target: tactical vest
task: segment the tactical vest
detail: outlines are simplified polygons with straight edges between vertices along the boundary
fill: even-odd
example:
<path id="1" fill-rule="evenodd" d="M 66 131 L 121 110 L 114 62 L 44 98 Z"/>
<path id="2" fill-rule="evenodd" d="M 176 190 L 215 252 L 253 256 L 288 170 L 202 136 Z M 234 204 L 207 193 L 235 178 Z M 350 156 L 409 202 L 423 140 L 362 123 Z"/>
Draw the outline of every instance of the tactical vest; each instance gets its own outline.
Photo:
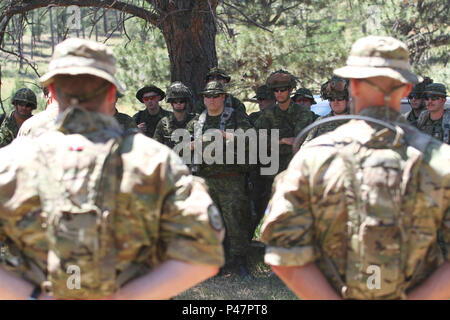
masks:
<path id="1" fill-rule="evenodd" d="M 78 146 L 76 141 L 84 141 L 74 135 L 66 138 L 73 140 L 73 145 L 59 153 L 57 158 L 51 157 L 57 162 L 49 163 L 44 160 L 44 165 L 39 182 L 39 193 L 42 206 L 42 218 L 49 243 L 47 265 L 47 280 L 43 285 L 44 289 L 52 294 L 55 298 L 70 299 L 84 299 L 103 298 L 115 292 L 119 285 L 116 272 L 116 247 L 113 228 L 116 208 L 116 197 L 119 191 L 122 174 L 122 162 L 120 154 L 121 145 L 127 135 L 134 134 L 134 130 L 127 131 L 126 135 L 121 132 L 105 129 L 100 131 L 103 143 L 87 143 Z M 48 152 L 53 149 L 41 144 L 42 159 L 48 159 Z M 70 121 L 70 112 L 64 120 Z M 83 160 L 79 162 L 80 152 Z"/>

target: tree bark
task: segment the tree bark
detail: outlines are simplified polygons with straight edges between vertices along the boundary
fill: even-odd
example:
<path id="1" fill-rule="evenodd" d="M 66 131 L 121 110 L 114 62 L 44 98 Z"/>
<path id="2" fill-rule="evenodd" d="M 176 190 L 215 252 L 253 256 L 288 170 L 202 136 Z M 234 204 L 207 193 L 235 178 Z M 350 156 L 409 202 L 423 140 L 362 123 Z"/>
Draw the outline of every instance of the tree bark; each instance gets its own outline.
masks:
<path id="1" fill-rule="evenodd" d="M 171 81 L 181 81 L 186 85 L 192 89 L 196 96 L 203 88 L 205 83 L 204 79 L 210 67 L 217 66 L 217 57 L 215 45 L 215 38 L 217 31 L 214 14 L 217 6 L 217 1 L 210 1 L 211 7 L 209 5 L 208 1 L 184 0 L 176 0 L 172 6 L 165 1 L 159 1 L 161 9 L 169 13 L 162 19 L 159 27 L 163 34 L 168 50 L 170 61 Z"/>
<path id="2" fill-rule="evenodd" d="M 49 8 L 50 27 L 51 35 L 52 51 L 52 55 L 54 52 L 55 43 L 54 38 L 54 29 L 52 13 L 52 8 Z"/>

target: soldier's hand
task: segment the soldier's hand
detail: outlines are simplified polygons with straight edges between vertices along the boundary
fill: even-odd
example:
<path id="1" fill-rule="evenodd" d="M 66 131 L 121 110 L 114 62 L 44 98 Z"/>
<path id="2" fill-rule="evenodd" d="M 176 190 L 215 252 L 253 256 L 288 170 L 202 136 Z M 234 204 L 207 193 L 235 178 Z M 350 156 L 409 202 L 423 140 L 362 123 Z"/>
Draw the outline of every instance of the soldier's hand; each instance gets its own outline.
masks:
<path id="1" fill-rule="evenodd" d="M 147 130 L 147 127 L 145 122 L 143 122 L 137 125 L 137 126 L 144 134 Z"/>
<path id="2" fill-rule="evenodd" d="M 283 138 L 280 140 L 280 144 L 282 144 L 293 145 L 295 141 L 295 137 L 291 137 L 287 138 Z"/>

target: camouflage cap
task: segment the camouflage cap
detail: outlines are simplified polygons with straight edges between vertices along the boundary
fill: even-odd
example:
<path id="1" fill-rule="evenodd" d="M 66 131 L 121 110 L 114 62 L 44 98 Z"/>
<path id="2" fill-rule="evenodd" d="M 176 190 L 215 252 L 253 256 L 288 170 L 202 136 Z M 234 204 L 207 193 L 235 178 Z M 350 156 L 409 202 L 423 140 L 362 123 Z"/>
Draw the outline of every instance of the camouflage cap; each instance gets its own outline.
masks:
<path id="1" fill-rule="evenodd" d="M 191 100 L 193 95 L 190 89 L 180 81 L 175 81 L 177 82 L 174 82 L 167 88 L 166 93 L 167 94 L 166 98 L 167 102 L 171 102 L 171 100 L 176 99 L 186 99 Z"/>
<path id="2" fill-rule="evenodd" d="M 222 83 L 218 81 L 210 81 L 212 82 L 207 83 L 203 91 L 199 93 L 202 95 L 209 94 L 226 94 L 226 92 Z"/>
<path id="3" fill-rule="evenodd" d="M 164 91 L 152 84 L 148 84 L 150 85 L 147 85 L 138 90 L 136 94 L 136 98 L 142 103 L 143 103 L 143 100 L 142 99 L 144 94 L 150 92 L 154 92 L 161 96 L 161 100 L 164 99 L 165 95 Z"/>
<path id="4" fill-rule="evenodd" d="M 230 82 L 231 78 L 224 70 L 217 67 L 214 67 L 210 69 L 206 76 L 206 82 L 210 76 L 219 76 L 225 79 L 227 81 L 225 82 Z"/>
<path id="5" fill-rule="evenodd" d="M 256 95 L 252 98 L 254 99 L 271 100 L 275 100 L 275 96 L 272 90 L 266 85 L 262 85 L 258 87 L 256 91 Z"/>
<path id="6" fill-rule="evenodd" d="M 347 60 L 347 65 L 341 68 L 334 70 L 335 75 L 345 78 L 350 78 L 361 79 L 380 76 L 387 77 L 401 81 L 403 83 L 417 83 L 419 80 L 417 76 L 411 72 L 411 68 L 409 62 L 409 56 L 407 47 L 403 42 L 391 37 L 369 36 L 357 40 L 353 45 L 349 56 Z"/>
<path id="7" fill-rule="evenodd" d="M 111 50 L 104 44 L 89 40 L 74 38 L 69 38 L 56 46 L 55 51 L 49 65 L 49 71 L 39 79 L 40 84 L 45 87 L 52 83 L 55 75 L 74 75 L 89 74 L 106 80 L 115 85 L 119 92 L 124 92 L 124 87 L 119 80 L 115 79 L 116 65 L 114 56 Z"/>
<path id="8" fill-rule="evenodd" d="M 272 73 L 268 78 L 266 82 L 267 86 L 271 89 L 286 87 L 296 88 L 296 80 L 294 76 L 287 71 L 281 69 Z"/>
<path id="9" fill-rule="evenodd" d="M 309 89 L 305 88 L 299 88 L 294 94 L 292 97 L 293 100 L 295 100 L 298 96 L 306 98 L 310 100 L 314 106 L 315 103 L 316 105 L 316 101 L 315 101 L 311 91 Z"/>
<path id="10" fill-rule="evenodd" d="M 413 97 L 418 97 L 416 98 L 422 97 L 422 96 L 427 85 L 433 83 L 433 80 L 428 77 L 425 77 L 423 81 L 415 85 L 414 86 L 411 91 L 407 98 L 411 99 Z"/>
<path id="11" fill-rule="evenodd" d="M 431 94 L 441 95 L 445 97 L 446 97 L 446 88 L 444 84 L 440 83 L 432 83 L 428 85 L 427 85 L 424 91 L 424 93 Z"/>
<path id="12" fill-rule="evenodd" d="M 334 76 L 326 82 L 321 86 L 321 95 L 322 99 L 328 99 L 338 97 L 343 97 L 347 99 L 348 99 L 349 95 L 348 88 L 349 83 L 346 79 L 335 76 Z"/>
<path id="13" fill-rule="evenodd" d="M 33 105 L 32 109 L 36 109 L 37 107 L 37 98 L 35 94 L 31 89 L 26 88 L 22 88 L 15 92 L 15 93 L 11 101 L 14 106 L 16 102 L 20 101 L 31 104 Z"/>

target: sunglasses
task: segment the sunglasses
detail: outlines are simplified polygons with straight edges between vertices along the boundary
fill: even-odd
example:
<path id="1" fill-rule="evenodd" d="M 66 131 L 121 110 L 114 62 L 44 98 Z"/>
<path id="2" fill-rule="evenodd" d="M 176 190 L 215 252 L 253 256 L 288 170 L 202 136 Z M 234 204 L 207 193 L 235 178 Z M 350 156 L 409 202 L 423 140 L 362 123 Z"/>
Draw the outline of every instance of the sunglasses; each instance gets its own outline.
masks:
<path id="1" fill-rule="evenodd" d="M 281 88 L 277 88 L 273 89 L 273 92 L 284 92 L 289 90 L 291 88 L 289 87 L 285 87 Z"/>
<path id="2" fill-rule="evenodd" d="M 181 104 L 186 103 L 186 100 L 184 99 L 173 99 L 172 102 L 174 104 Z"/>
<path id="3" fill-rule="evenodd" d="M 301 97 L 297 98 L 296 97 L 295 102 L 306 102 L 311 101 L 307 98 Z"/>
<path id="4" fill-rule="evenodd" d="M 33 108 L 34 106 L 33 104 L 24 102 L 22 101 L 17 101 L 16 104 L 17 105 L 23 106 L 27 108 Z"/>
<path id="5" fill-rule="evenodd" d="M 329 98 L 328 100 L 329 102 L 338 101 L 343 101 L 347 99 L 344 97 L 332 97 L 334 98 Z"/>
<path id="6" fill-rule="evenodd" d="M 204 97 L 207 98 L 217 98 L 221 95 L 219 94 L 205 94 Z"/>
<path id="7" fill-rule="evenodd" d="M 151 100 L 153 101 L 157 101 L 158 100 L 160 96 L 158 95 L 153 95 L 155 96 L 150 96 L 144 97 L 141 99 L 145 102 L 147 102 Z"/>
<path id="8" fill-rule="evenodd" d="M 410 99 L 422 99 L 423 97 L 423 95 L 419 94 L 412 94 L 407 97 Z"/>
<path id="9" fill-rule="evenodd" d="M 424 98 L 425 100 L 429 100 L 431 99 L 433 101 L 438 100 L 444 97 L 437 95 L 425 95 Z"/>

